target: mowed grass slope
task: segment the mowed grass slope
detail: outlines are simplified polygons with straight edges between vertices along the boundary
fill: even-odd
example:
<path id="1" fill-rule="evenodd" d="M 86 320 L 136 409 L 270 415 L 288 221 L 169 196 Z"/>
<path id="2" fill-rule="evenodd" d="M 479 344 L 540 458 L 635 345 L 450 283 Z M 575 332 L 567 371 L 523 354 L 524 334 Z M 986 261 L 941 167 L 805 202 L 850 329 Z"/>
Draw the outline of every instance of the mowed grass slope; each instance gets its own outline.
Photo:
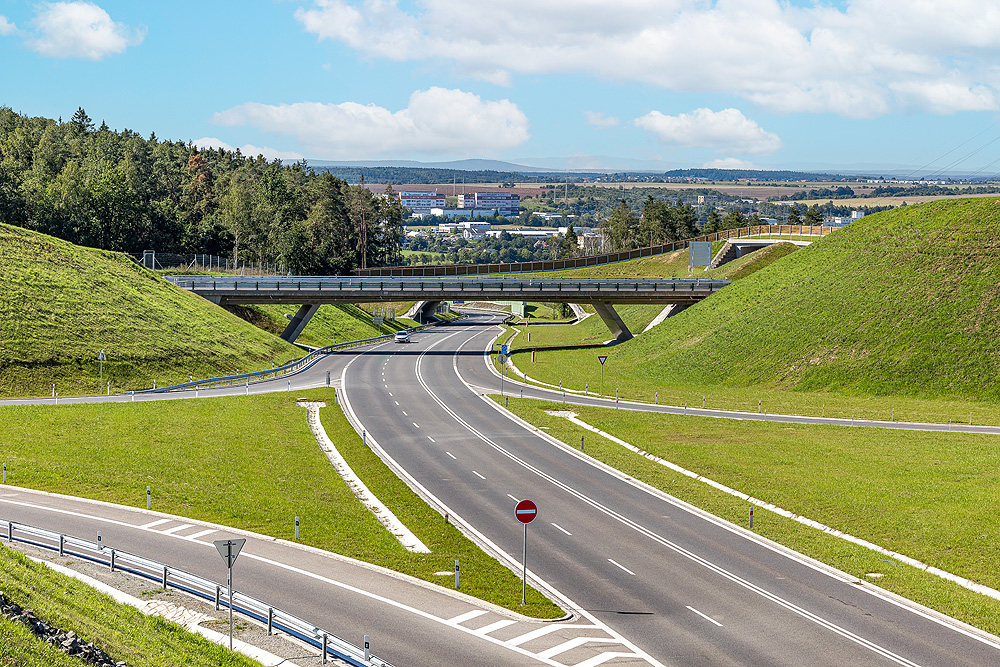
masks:
<path id="1" fill-rule="evenodd" d="M 0 416 L 4 421 L 3 452 L 8 484 L 136 507 L 146 508 L 145 486 L 150 485 L 154 510 L 292 540 L 295 516 L 300 517 L 300 536 L 302 543 L 400 571 L 439 584 L 453 583 L 454 560 L 462 562 L 462 591 L 529 615 L 552 619 L 564 613 L 535 590 L 529 589 L 527 606 L 520 606 L 520 583 L 516 575 L 478 547 L 415 494 L 363 443 L 334 401 L 333 389 L 317 389 L 291 394 L 284 392 L 248 396 L 130 403 L 1 407 Z M 306 408 L 296 406 L 299 397 L 327 402 L 319 413 L 328 436 L 362 480 L 433 552 L 429 554 L 409 553 L 340 478 L 308 428 Z"/>
<path id="2" fill-rule="evenodd" d="M 122 604 L 80 582 L 53 571 L 6 547 L 0 546 L 0 588 L 7 598 L 25 609 L 32 609 L 40 619 L 66 631 L 74 631 L 84 641 L 92 642 L 116 660 L 151 667 L 171 667 L 175 665 L 251 667 L 260 664 L 249 658 L 230 651 L 157 616 L 148 616 L 133 608 Z M 68 656 L 35 636 L 22 624 L 0 618 L 0 666 L 37 667 L 60 667 L 86 664 L 77 657 Z"/>
<path id="3" fill-rule="evenodd" d="M 0 341 L 0 395 L 34 396 L 49 395 L 54 382 L 59 395 L 97 394 L 99 381 L 98 351 L 105 349 L 104 375 L 114 392 L 166 384 L 199 377 L 254 370 L 280 364 L 302 354 L 300 350 L 196 296 L 179 289 L 120 254 L 80 247 L 58 239 L 7 225 L 0 225 Z"/>
<path id="4" fill-rule="evenodd" d="M 896 396 L 945 399 L 996 399 L 1000 393 L 995 379 L 1000 371 L 1000 343 L 995 334 L 1000 324 L 1000 200 L 980 198 L 929 203 L 869 216 L 741 280 L 634 340 L 609 350 L 608 370 L 614 369 L 616 383 L 629 387 L 633 395 L 650 395 L 663 384 L 694 387 L 749 387 L 873 396 Z M 578 353 L 568 352 L 559 364 L 573 363 Z"/>

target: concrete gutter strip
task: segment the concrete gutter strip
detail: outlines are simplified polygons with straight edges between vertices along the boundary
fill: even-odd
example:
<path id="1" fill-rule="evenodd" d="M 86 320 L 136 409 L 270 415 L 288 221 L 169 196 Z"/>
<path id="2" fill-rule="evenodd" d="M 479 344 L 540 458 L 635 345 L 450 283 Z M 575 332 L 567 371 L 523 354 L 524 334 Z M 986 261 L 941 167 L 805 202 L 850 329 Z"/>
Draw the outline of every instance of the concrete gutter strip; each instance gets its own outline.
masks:
<path id="1" fill-rule="evenodd" d="M 307 408 L 309 426 L 321 448 L 326 454 L 331 463 L 356 496 L 397 539 L 408 551 L 419 553 L 431 553 L 430 549 L 418 538 L 375 496 L 355 473 L 330 439 L 322 425 L 319 414 L 319 408 L 326 404 L 311 402 L 299 402 L 302 406 Z"/>
<path id="2" fill-rule="evenodd" d="M 755 498 L 691 471 L 636 447 L 631 444 L 582 421 L 574 413 L 567 411 L 553 411 L 548 414 L 566 418 L 573 424 L 599 435 L 645 458 L 691 478 L 700 481 L 721 491 L 779 515 L 894 559 L 993 599 L 1000 600 L 1000 591 L 929 565 L 900 553 L 889 550 L 878 545 L 794 513 L 767 502 Z"/>
<path id="3" fill-rule="evenodd" d="M 29 557 L 35 562 L 42 564 L 59 573 L 77 580 L 107 595 L 120 604 L 128 605 L 137 609 L 143 614 L 165 616 L 162 612 L 163 608 L 154 601 L 147 602 L 109 586 L 102 582 L 64 566 L 37 558 Z M 170 609 L 187 613 L 182 614 L 191 618 L 191 622 L 177 622 L 189 631 L 201 635 L 211 642 L 228 647 L 229 636 L 203 627 L 197 624 L 204 619 L 203 615 L 171 605 Z M 233 650 L 253 659 L 266 667 L 276 667 L 290 663 L 285 659 L 242 641 L 233 639 Z"/>

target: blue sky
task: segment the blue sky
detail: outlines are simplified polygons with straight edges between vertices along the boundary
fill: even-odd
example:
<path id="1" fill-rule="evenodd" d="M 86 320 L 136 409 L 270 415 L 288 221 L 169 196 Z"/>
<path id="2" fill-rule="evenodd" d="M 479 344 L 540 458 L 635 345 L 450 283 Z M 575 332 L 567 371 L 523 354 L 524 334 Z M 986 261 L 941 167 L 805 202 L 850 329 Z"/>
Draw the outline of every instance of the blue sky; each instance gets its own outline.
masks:
<path id="1" fill-rule="evenodd" d="M 69 118 L 79 105 L 114 128 L 281 157 L 338 160 L 493 158 L 560 168 L 644 166 L 667 168 L 722 166 L 816 169 L 892 169 L 929 174 L 946 168 L 1000 172 L 1000 71 L 1000 5 L 970 0 L 847 0 L 840 2 L 780 2 L 769 0 L 513 0 L 497 4 L 463 0 L 313 0 L 44 2 L 9 0 L 0 2 L 0 103 L 25 114 Z"/>

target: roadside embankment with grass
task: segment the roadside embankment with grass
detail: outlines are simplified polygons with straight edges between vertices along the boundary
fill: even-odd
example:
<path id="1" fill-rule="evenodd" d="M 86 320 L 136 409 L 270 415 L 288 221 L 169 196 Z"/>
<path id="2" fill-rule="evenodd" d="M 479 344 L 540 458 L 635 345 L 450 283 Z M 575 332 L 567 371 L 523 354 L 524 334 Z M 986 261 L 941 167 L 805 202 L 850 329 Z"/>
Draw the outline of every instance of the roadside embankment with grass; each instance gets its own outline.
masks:
<path id="1" fill-rule="evenodd" d="M 54 383 L 60 396 L 103 393 L 108 387 L 100 387 L 99 350 L 105 350 L 104 381 L 110 381 L 112 393 L 189 380 L 189 376 L 205 377 L 270 368 L 302 355 L 299 349 L 247 323 L 203 299 L 174 286 L 120 254 L 75 246 L 56 238 L 6 225 L 0 225 L 0 275 L 3 285 L 0 300 L 0 396 L 49 396 Z"/>
<path id="2" fill-rule="evenodd" d="M 699 405 L 704 397 L 709 407 L 757 411 L 757 407 L 775 412 L 868 419 L 1000 424 L 1000 413 L 995 402 L 1000 394 L 1000 343 L 992 333 L 1000 326 L 1000 309 L 993 307 L 1000 293 L 1000 265 L 995 261 L 1000 245 L 1000 204 L 996 198 L 946 200 L 872 215 L 788 255 L 738 281 L 633 340 L 606 349 L 605 394 L 617 386 L 624 397 L 651 402 Z M 518 353 L 513 359 L 530 377 L 580 390 L 601 371 L 592 351 L 552 351 L 541 352 L 530 367 Z"/>
<path id="3" fill-rule="evenodd" d="M 586 454 L 631 476 L 738 525 L 747 526 L 749 503 L 638 455 L 613 442 L 545 411 L 571 409 L 585 422 L 661 458 L 754 497 L 984 585 L 1000 590 L 1000 557 L 994 547 L 1000 537 L 1000 520 L 993 508 L 1000 483 L 1000 452 L 997 436 L 860 429 L 843 426 L 805 426 L 766 422 L 751 422 L 631 412 L 518 399 L 509 401 L 509 410 L 577 450 L 584 435 Z M 1000 632 L 1000 602 L 794 520 L 757 508 L 753 531 L 855 576 L 995 634 Z"/>
<path id="4" fill-rule="evenodd" d="M 323 347 L 335 343 L 372 338 L 412 326 L 412 321 L 400 318 L 384 320 L 381 328 L 375 326 L 370 306 L 382 306 L 387 304 L 369 304 L 369 310 L 354 304 L 326 304 L 321 306 L 294 342 L 314 347 Z M 248 322 L 276 336 L 281 334 L 290 321 L 286 315 L 294 315 L 299 306 L 295 304 L 279 305 L 261 305 L 231 306 L 226 308 Z M 401 305 L 408 306 L 412 304 L 393 304 L 397 313 L 405 312 L 406 308 L 399 309 Z"/>
<path id="5" fill-rule="evenodd" d="M 173 667 L 177 665 L 250 667 L 259 663 L 187 631 L 178 625 L 118 603 L 84 584 L 52 570 L 4 546 L 0 546 L 0 590 L 8 600 L 23 608 L 32 610 L 39 619 L 62 630 L 75 632 L 83 641 L 91 642 L 116 660 L 148 667 Z M 84 664 L 79 657 L 66 655 L 33 634 L 25 625 L 0 617 L 0 665 L 23 667 L 65 667 Z"/>
<path id="6" fill-rule="evenodd" d="M 145 508 L 145 486 L 150 485 L 155 510 L 292 540 L 295 516 L 299 516 L 301 542 L 444 585 L 454 578 L 434 573 L 453 572 L 454 560 L 461 560 L 463 592 L 531 616 L 554 619 L 564 613 L 539 593 L 529 590 L 528 605 L 520 605 L 520 582 L 513 572 L 485 553 L 408 488 L 371 450 L 365 447 L 334 401 L 333 390 L 323 389 L 290 394 L 281 393 L 242 397 L 113 404 L 50 406 L 6 406 L 0 410 L 5 422 L 4 454 L 9 484 Z M 361 479 L 432 552 L 426 555 L 407 551 L 354 495 L 330 464 L 308 427 L 306 410 L 296 406 L 297 397 L 327 402 L 319 414 L 330 438 Z"/>

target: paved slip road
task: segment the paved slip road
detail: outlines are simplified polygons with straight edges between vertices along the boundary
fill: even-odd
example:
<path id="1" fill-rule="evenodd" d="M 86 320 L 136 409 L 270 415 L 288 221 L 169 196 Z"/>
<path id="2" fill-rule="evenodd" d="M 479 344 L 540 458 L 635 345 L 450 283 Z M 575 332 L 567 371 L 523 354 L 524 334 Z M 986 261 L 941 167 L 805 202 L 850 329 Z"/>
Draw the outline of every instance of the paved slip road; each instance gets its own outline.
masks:
<path id="1" fill-rule="evenodd" d="M 265 539 L 249 541 L 236 586 L 359 643 L 361 634 L 372 634 L 376 653 L 400 666 L 413 664 L 690 665 L 1000 665 L 1000 641 L 850 579 L 641 486 L 515 424 L 479 396 L 476 388 L 498 390 L 499 380 L 488 368 L 482 351 L 498 333 L 495 316 L 478 315 L 458 324 L 416 334 L 411 345 L 386 344 L 357 353 L 334 355 L 292 379 L 291 391 L 324 384 L 327 370 L 341 378 L 356 419 L 413 482 L 517 563 L 520 559 L 522 532 L 512 513 L 515 498 L 529 497 L 539 504 L 539 518 L 528 528 L 530 575 L 579 614 L 568 624 L 533 624 L 490 609 L 354 566 L 338 569 L 333 558 Z M 106 542 L 222 579 L 219 558 L 209 543 L 226 529 L 191 521 L 148 515 L 144 512 L 7 489 L 0 496 L 0 516 L 88 537 L 103 527 Z M 287 389 L 286 380 L 250 386 L 251 393 Z M 84 517 L 62 514 L 39 506 L 65 503 Z M 527 388 L 524 393 L 552 398 L 555 392 Z M 238 388 L 199 393 L 203 395 L 245 393 Z M 331 582 L 347 581 L 365 592 L 346 589 Z M 81 400 L 131 400 L 128 396 Z M 390 601 L 375 600 L 371 594 L 384 594 Z M 159 400 L 160 394 L 135 400 Z"/>

